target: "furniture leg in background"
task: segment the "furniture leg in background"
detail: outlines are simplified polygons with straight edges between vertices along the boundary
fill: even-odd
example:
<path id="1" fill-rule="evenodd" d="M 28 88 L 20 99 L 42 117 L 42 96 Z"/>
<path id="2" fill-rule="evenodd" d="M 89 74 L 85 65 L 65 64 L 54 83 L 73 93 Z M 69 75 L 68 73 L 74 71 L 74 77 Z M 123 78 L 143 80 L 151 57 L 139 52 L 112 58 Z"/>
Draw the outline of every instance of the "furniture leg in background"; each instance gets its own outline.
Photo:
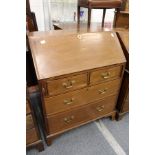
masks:
<path id="1" fill-rule="evenodd" d="M 90 29 L 91 17 L 91 10 L 94 9 L 104 9 L 103 13 L 102 22 L 102 27 L 104 27 L 104 22 L 106 11 L 106 9 L 114 9 L 114 8 L 118 10 L 119 9 L 121 8 L 122 4 L 122 0 L 115 0 L 111 1 L 107 0 L 97 0 L 99 1 L 93 0 L 78 0 L 78 7 L 77 5 L 78 9 L 77 8 L 78 12 L 77 15 L 79 16 L 77 17 L 78 21 L 77 22 L 79 28 L 80 22 L 80 15 L 79 17 L 80 11 L 80 7 L 88 8 L 88 29 Z"/>

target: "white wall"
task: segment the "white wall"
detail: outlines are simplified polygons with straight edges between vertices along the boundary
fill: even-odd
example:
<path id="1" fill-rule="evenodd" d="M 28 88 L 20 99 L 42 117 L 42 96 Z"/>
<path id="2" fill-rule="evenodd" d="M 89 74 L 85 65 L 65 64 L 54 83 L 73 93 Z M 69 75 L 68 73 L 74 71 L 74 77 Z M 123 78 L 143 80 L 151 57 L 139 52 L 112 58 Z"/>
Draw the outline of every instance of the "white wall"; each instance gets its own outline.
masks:
<path id="1" fill-rule="evenodd" d="M 38 27 L 39 31 L 44 31 L 45 29 L 44 19 L 43 4 L 43 0 L 28 0 L 30 1 L 30 5 L 31 11 L 33 11 L 35 13 Z"/>
<path id="2" fill-rule="evenodd" d="M 92 16 L 91 21 L 94 22 L 102 22 L 103 10 L 104 9 L 93 9 L 92 14 Z M 113 21 L 114 15 L 114 9 L 107 9 L 106 11 L 106 15 L 105 20 L 106 22 L 110 22 Z"/>

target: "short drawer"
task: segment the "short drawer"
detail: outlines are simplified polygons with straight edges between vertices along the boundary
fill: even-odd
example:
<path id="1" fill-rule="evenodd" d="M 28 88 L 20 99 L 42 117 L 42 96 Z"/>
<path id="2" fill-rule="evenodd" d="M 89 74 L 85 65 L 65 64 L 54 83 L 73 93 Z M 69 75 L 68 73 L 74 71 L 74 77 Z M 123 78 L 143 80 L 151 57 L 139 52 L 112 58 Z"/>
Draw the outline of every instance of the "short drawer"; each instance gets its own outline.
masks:
<path id="1" fill-rule="evenodd" d="M 111 112 L 115 109 L 116 97 L 117 96 L 112 96 L 96 103 L 85 105 L 87 106 L 82 106 L 79 108 L 72 110 L 71 110 L 68 112 L 64 112 L 60 114 L 48 117 L 47 116 L 47 120 L 49 128 L 49 134 L 63 131 L 64 130 L 69 129 L 73 127 L 75 127 L 81 124 L 82 123 L 87 122 L 91 120 L 96 119 L 107 114 Z"/>
<path id="2" fill-rule="evenodd" d="M 26 131 L 26 144 L 30 144 L 38 140 L 38 136 L 37 135 L 36 130 L 37 129 L 33 128 Z"/>
<path id="3" fill-rule="evenodd" d="M 26 129 L 28 130 L 34 127 L 34 124 L 33 119 L 31 114 L 30 114 L 26 116 Z"/>
<path id="4" fill-rule="evenodd" d="M 79 74 L 81 75 L 69 76 L 70 77 L 54 80 L 48 80 L 46 81 L 47 91 L 47 95 L 52 96 L 50 95 L 54 95 L 65 92 L 72 90 L 73 90 L 85 87 L 86 85 L 87 87 L 87 74 Z"/>
<path id="5" fill-rule="evenodd" d="M 91 72 L 90 77 L 90 84 L 93 84 L 103 82 L 109 80 L 115 79 L 120 77 L 121 76 L 122 66 L 117 66 L 113 67 L 102 69 L 95 71 Z"/>
<path id="6" fill-rule="evenodd" d="M 118 79 L 116 80 L 115 80 L 107 82 L 93 86 L 86 88 L 63 94 L 51 97 L 48 97 L 44 98 L 45 104 L 45 110 L 47 115 L 56 113 L 70 109 L 72 107 L 74 107 L 84 105 L 89 103 L 103 98 L 108 96 L 113 95 L 118 93 L 118 91 L 120 84 L 120 80 Z"/>

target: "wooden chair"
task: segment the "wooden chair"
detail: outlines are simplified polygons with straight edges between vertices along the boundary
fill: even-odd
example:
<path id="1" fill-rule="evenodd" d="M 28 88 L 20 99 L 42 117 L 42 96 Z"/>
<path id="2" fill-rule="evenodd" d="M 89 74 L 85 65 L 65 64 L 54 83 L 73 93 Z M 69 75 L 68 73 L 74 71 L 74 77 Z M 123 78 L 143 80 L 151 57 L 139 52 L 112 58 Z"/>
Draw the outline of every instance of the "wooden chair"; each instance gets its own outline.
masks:
<path id="1" fill-rule="evenodd" d="M 122 0 L 78 0 L 78 6 L 77 10 L 78 14 L 77 12 L 78 17 L 77 15 L 78 21 L 78 28 L 80 24 L 80 7 L 88 8 L 88 28 L 90 28 L 91 16 L 91 9 L 103 9 L 102 25 L 103 28 L 104 26 L 104 22 L 106 11 L 106 9 L 110 9 L 115 8 L 117 11 L 117 13 L 120 8 L 121 8 L 122 4 Z"/>
<path id="2" fill-rule="evenodd" d="M 124 28 L 129 29 L 129 0 L 123 0 L 122 6 L 120 10 L 118 11 L 120 12 L 115 11 L 114 20 L 114 27 L 116 28 L 120 28 L 120 27 Z"/>

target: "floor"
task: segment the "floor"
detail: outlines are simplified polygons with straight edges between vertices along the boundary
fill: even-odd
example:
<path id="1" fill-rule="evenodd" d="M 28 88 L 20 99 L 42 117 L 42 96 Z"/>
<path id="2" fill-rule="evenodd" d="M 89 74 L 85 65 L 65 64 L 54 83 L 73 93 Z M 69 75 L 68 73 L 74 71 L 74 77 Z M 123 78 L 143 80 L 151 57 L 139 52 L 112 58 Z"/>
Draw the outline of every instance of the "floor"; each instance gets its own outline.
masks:
<path id="1" fill-rule="evenodd" d="M 129 114 L 127 114 L 119 121 L 113 121 L 112 122 L 110 118 L 104 118 L 85 125 L 75 129 L 69 131 L 56 138 L 51 146 L 47 146 L 44 142 L 45 150 L 41 152 L 38 152 L 38 150 L 34 149 L 27 151 L 27 155 L 128 155 L 129 153 Z M 39 97 L 39 93 L 32 93 L 31 98 L 31 100 L 34 108 L 39 106 L 35 106 L 38 105 L 40 101 Z"/>

